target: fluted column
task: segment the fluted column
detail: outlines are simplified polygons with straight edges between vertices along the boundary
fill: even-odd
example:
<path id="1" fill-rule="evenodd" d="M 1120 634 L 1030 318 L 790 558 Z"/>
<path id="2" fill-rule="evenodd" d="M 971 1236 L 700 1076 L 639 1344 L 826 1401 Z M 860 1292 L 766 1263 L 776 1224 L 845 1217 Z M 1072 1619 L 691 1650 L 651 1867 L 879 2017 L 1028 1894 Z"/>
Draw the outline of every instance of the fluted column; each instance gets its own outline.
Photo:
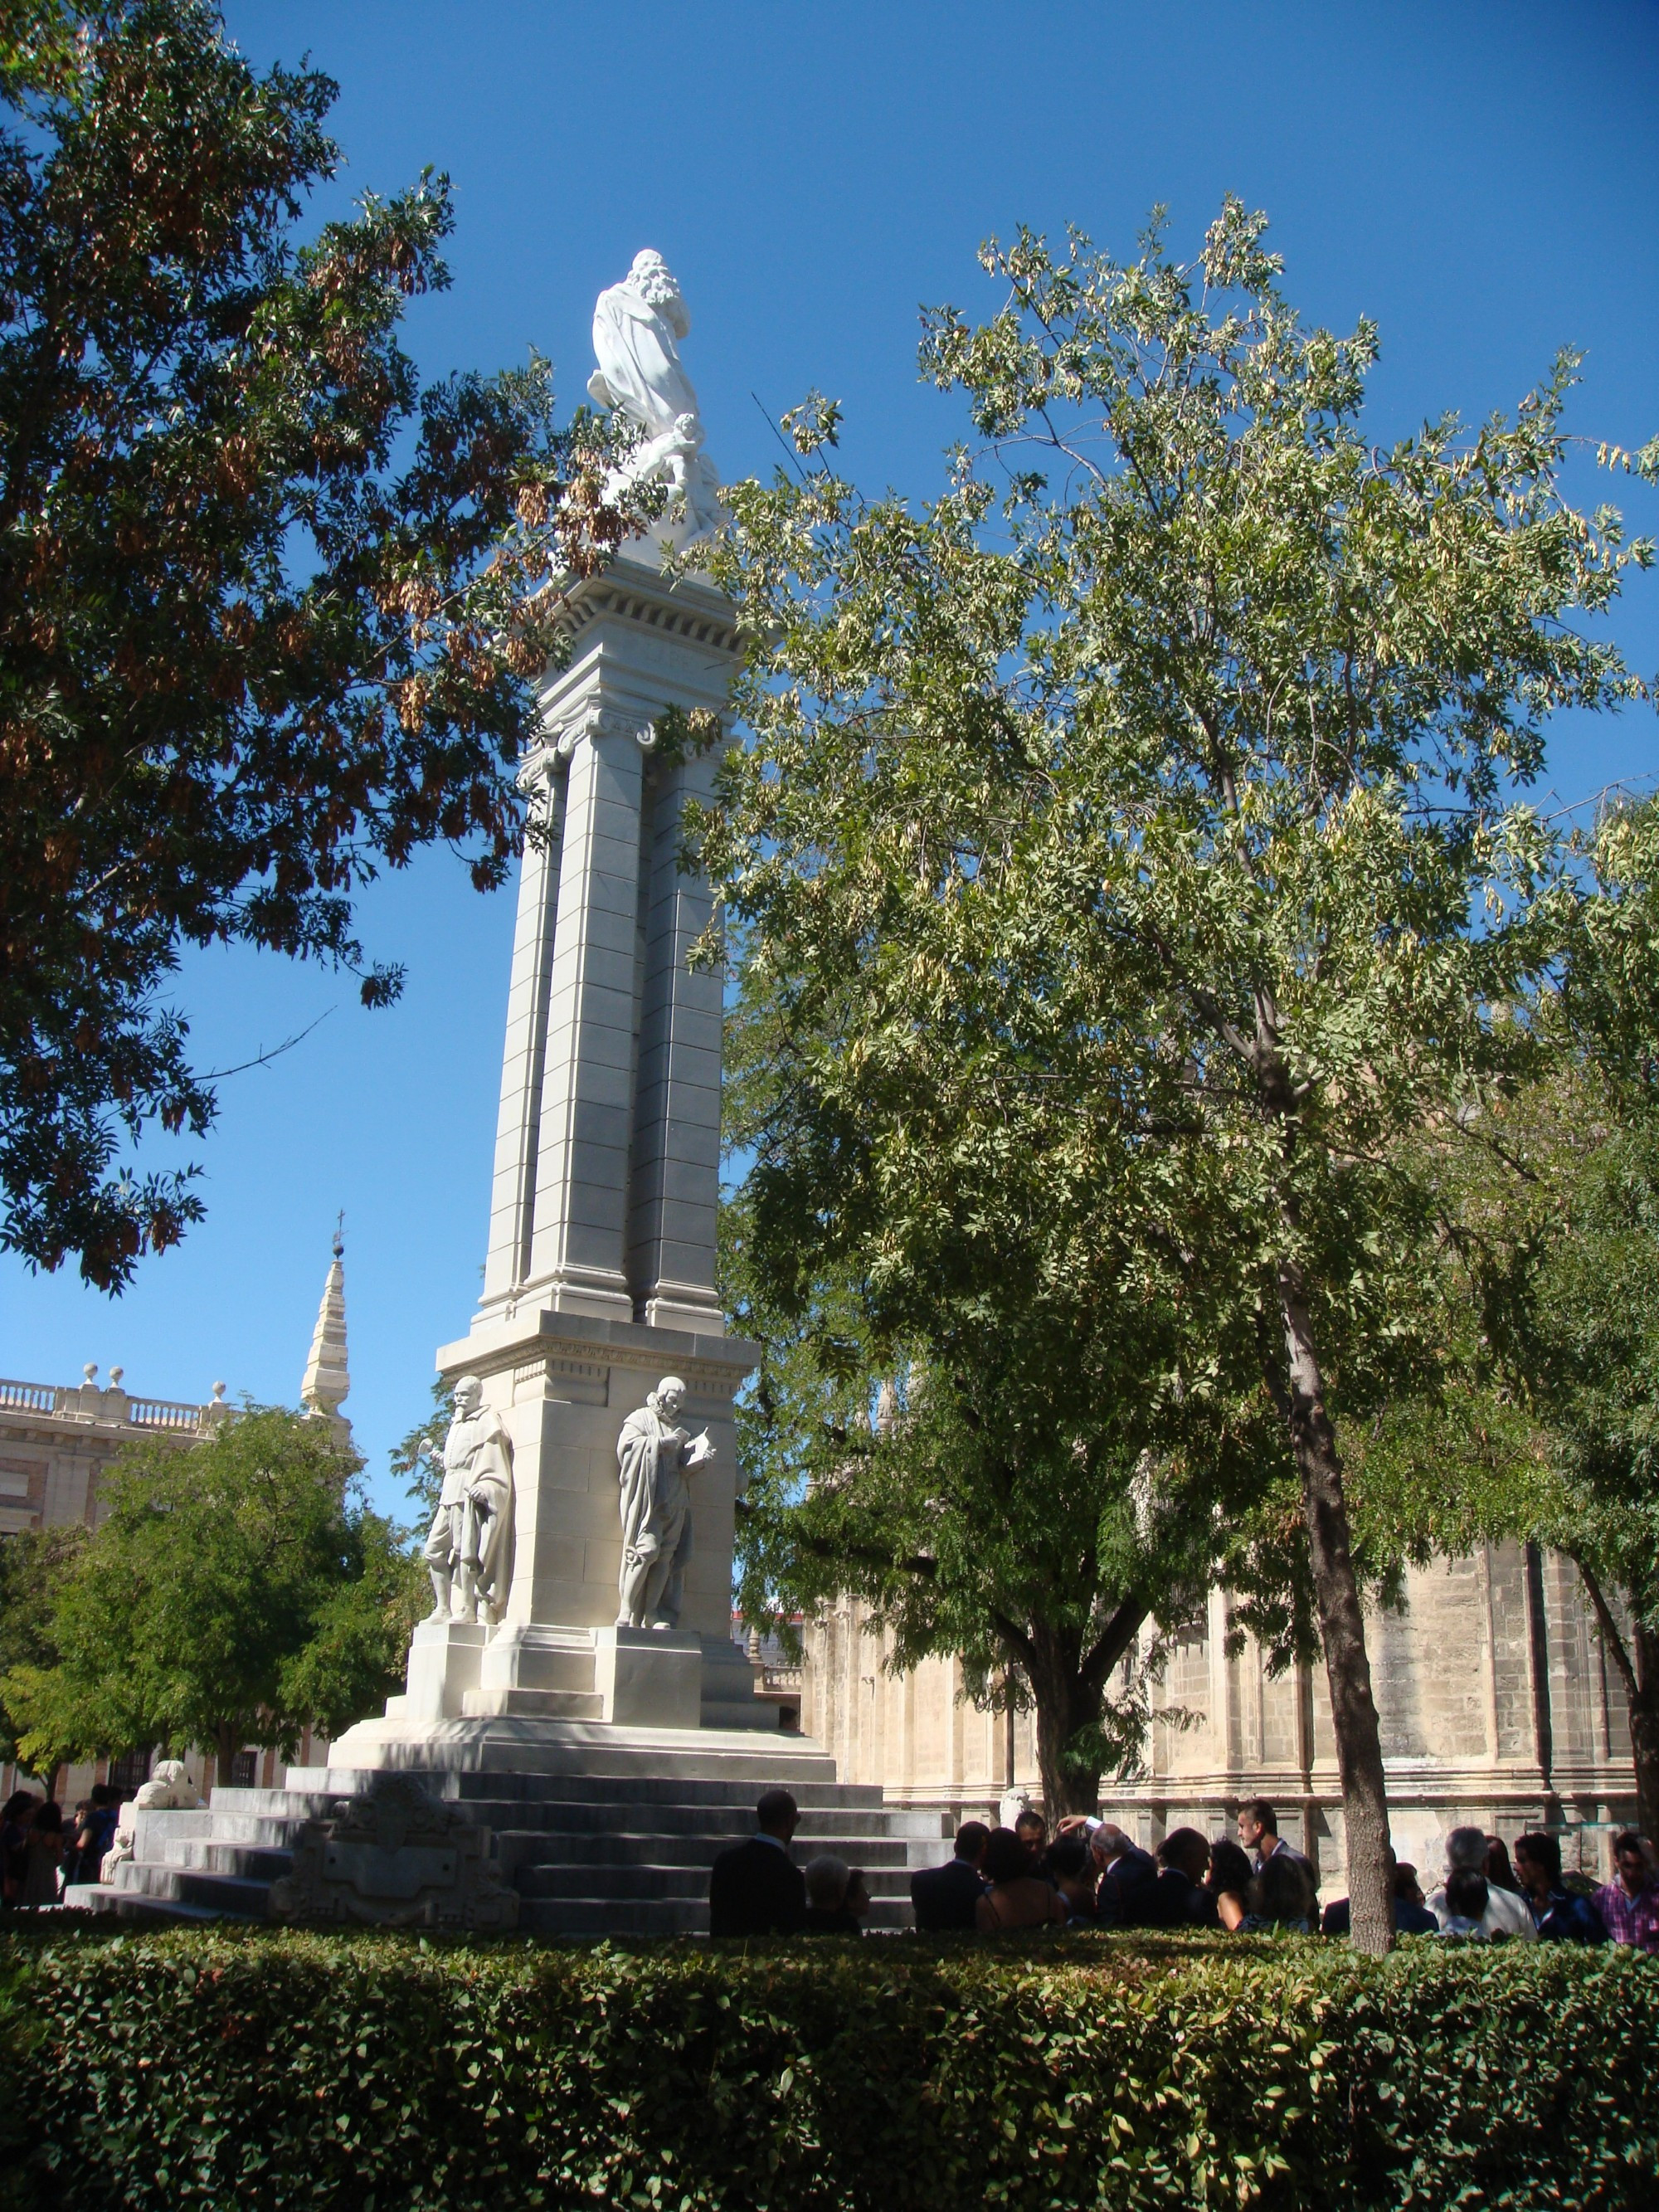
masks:
<path id="1" fill-rule="evenodd" d="M 635 1048 L 642 753 L 650 726 L 595 706 L 587 711 L 560 743 L 568 759 L 555 936 L 550 964 L 533 1220 L 526 1284 L 543 1310 L 633 1319 L 634 1305 L 624 1265 Z"/>
<path id="2" fill-rule="evenodd" d="M 530 1271 L 552 957 L 555 940 L 565 788 L 555 750 L 550 744 L 536 754 L 520 776 L 527 795 L 529 822 L 521 864 L 497 1127 L 483 1297 L 486 1306 L 510 1300 Z"/>
<path id="3" fill-rule="evenodd" d="M 686 801 L 711 798 L 716 763 L 706 756 L 666 769 L 654 794 L 647 848 L 643 966 L 630 1194 L 627 1267 L 637 1315 L 652 1325 L 720 1330 L 724 1325 L 714 1279 L 719 1199 L 722 981 L 719 969 L 692 970 L 687 964 L 690 948 L 709 923 L 714 901 L 705 878 L 686 874 L 679 866 Z"/>

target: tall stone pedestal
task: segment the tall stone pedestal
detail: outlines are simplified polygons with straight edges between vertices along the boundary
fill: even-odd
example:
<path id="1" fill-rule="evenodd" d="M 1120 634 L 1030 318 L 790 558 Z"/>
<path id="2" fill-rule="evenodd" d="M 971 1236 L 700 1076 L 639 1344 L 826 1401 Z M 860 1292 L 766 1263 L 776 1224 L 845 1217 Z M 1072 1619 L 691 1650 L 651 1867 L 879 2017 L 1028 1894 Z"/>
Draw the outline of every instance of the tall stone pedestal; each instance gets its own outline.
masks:
<path id="1" fill-rule="evenodd" d="M 505 1723 L 724 1729 L 775 1727 L 775 1710 L 760 1698 L 730 1622 L 736 1457 L 732 1398 L 756 1360 L 756 1347 L 726 1337 L 714 1275 L 719 1193 L 721 982 L 718 973 L 692 972 L 686 955 L 712 916 L 708 884 L 680 868 L 684 807 L 711 796 L 717 757 L 671 758 L 657 735 L 665 707 L 722 713 L 738 652 L 729 605 L 709 587 L 624 561 L 573 595 L 575 652 L 542 698 L 545 742 L 523 770 L 534 827 L 522 860 L 483 1293 L 470 1333 L 438 1355 L 445 1376 L 475 1374 L 513 1442 L 514 1563 L 500 1625 L 422 1624 L 410 1650 L 407 1690 L 369 1735 L 355 1730 L 337 1748 L 343 1764 L 374 1766 L 419 1748 L 435 1728 L 456 1757 Z M 623 1424 L 669 1374 L 687 1386 L 679 1422 L 693 1434 L 706 1427 L 715 1454 L 690 1474 L 694 1546 L 673 1632 L 617 1629 L 622 1546 L 617 1442 Z"/>

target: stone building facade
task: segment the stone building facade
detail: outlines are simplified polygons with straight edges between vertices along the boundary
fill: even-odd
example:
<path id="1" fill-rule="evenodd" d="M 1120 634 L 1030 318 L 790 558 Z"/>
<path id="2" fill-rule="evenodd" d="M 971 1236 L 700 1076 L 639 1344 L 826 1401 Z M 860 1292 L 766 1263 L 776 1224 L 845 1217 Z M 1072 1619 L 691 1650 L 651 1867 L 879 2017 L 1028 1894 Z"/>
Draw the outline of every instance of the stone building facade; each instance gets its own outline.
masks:
<path id="1" fill-rule="evenodd" d="M 1561 1831 L 1565 1863 L 1603 1873 L 1610 1833 L 1636 1814 L 1626 1704 L 1571 1562 L 1534 1547 L 1504 1544 L 1410 1572 L 1401 1611 L 1372 1611 L 1368 1637 L 1388 1769 L 1396 1853 L 1426 1870 L 1443 1864 L 1440 1840 L 1451 1826 L 1474 1821 L 1509 1838 L 1534 1825 Z M 1253 1638 L 1229 1653 L 1232 1626 L 1227 1594 L 1216 1591 L 1203 1624 L 1176 1644 L 1151 1696 L 1155 1717 L 1137 1777 L 1105 1784 L 1102 1809 L 1149 1845 L 1179 1825 L 1223 1833 L 1242 1799 L 1262 1795 L 1276 1805 L 1283 1833 L 1313 1858 L 1327 1896 L 1343 1887 L 1341 1801 L 1322 1667 L 1297 1668 L 1273 1679 Z M 847 1600 L 806 1625 L 801 1690 L 803 1729 L 835 1753 L 843 1780 L 879 1783 L 892 1804 L 982 1816 L 1016 1795 L 1041 1799 L 1031 1716 L 976 1711 L 964 1696 L 957 1662 L 938 1658 L 900 1675 L 886 1668 L 887 1642 Z"/>
<path id="2" fill-rule="evenodd" d="M 210 1401 L 197 1403 L 134 1396 L 124 1388 L 124 1370 L 118 1365 L 100 1385 L 96 1364 L 88 1364 L 79 1386 L 0 1380 L 0 1534 L 42 1526 L 96 1525 L 99 1478 L 112 1462 L 131 1445 L 161 1437 L 194 1442 L 226 1413 L 223 1382 L 216 1383 Z"/>
<path id="3" fill-rule="evenodd" d="M 96 1526 L 100 1516 L 100 1483 L 106 1470 L 127 1449 L 158 1438 L 183 1446 L 204 1440 L 219 1421 L 234 1418 L 223 1382 L 215 1382 L 209 1401 L 195 1402 L 137 1396 L 126 1391 L 123 1368 L 113 1366 L 102 1383 L 96 1364 L 87 1364 L 78 1386 L 0 1379 L 0 1542 L 15 1531 L 46 1527 Z M 350 1443 L 349 1424 L 338 1409 L 349 1392 L 342 1246 L 337 1234 L 301 1389 L 301 1404 L 313 1417 L 328 1420 L 338 1441 Z M 148 1775 L 152 1753 L 138 1753 L 68 1769 L 58 1777 L 55 1795 L 71 1806 L 96 1783 L 112 1780 L 132 1789 Z M 247 1786 L 275 1786 L 282 1778 L 282 1762 L 269 1747 L 250 1747 L 237 1755 L 234 1773 L 216 1778 Z M 192 1778 L 204 1792 L 216 1781 L 214 1755 L 198 1751 L 187 1760 Z M 0 1764 L 0 1798 L 30 1779 L 11 1764 Z M 324 1754 L 307 1732 L 299 1752 L 301 1765 Z"/>

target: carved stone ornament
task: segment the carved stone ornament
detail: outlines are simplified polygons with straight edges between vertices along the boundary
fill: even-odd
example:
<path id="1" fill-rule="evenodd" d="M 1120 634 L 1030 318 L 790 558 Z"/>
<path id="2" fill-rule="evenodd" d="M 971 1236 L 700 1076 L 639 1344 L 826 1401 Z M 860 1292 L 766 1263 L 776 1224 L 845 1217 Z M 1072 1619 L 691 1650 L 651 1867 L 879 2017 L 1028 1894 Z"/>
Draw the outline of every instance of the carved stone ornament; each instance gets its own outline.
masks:
<path id="1" fill-rule="evenodd" d="M 468 1820 L 459 1808 L 434 1798 L 411 1776 L 388 1774 L 375 1778 L 370 1793 L 339 1803 L 331 1817 L 305 1822 L 296 1840 L 291 1872 L 271 1885 L 269 1910 L 272 1919 L 303 1924 L 354 1923 L 496 1932 L 517 1926 L 520 1898 L 501 1881 L 492 1831 Z"/>
<path id="2" fill-rule="evenodd" d="M 137 1838 L 136 1815 L 139 1811 L 200 1810 L 205 1805 L 179 1759 L 164 1759 L 157 1763 L 152 1777 L 138 1787 L 134 1797 L 121 1803 L 110 1847 L 100 1860 L 98 1880 L 104 1885 L 114 1885 L 118 1867 L 135 1856 Z"/>
<path id="3" fill-rule="evenodd" d="M 658 740 L 654 723 L 596 705 L 588 707 L 550 734 L 552 750 L 558 761 L 568 761 L 581 741 L 604 736 L 631 736 L 644 752 L 653 749 Z"/>

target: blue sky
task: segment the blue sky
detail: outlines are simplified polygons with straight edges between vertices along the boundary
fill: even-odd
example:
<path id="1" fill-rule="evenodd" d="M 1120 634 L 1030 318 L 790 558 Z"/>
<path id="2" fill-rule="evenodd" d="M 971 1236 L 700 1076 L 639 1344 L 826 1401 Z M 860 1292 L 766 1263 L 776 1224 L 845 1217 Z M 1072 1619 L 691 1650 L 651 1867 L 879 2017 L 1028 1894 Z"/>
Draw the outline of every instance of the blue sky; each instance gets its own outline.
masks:
<path id="1" fill-rule="evenodd" d="M 647 243 L 665 253 L 695 315 L 685 354 L 724 475 L 771 471 L 779 452 L 768 422 L 814 385 L 844 403 L 843 465 L 865 486 L 928 494 L 960 417 L 915 376 L 918 303 L 996 304 L 973 254 L 987 233 L 1076 224 L 1125 253 L 1153 202 L 1167 203 L 1176 245 L 1193 248 L 1226 190 L 1269 210 L 1289 292 L 1308 317 L 1342 327 L 1367 313 L 1382 326 L 1370 417 L 1381 441 L 1449 407 L 1470 417 L 1515 403 L 1565 343 L 1588 354 L 1573 427 L 1632 447 L 1659 431 L 1659 13 L 1653 0 L 1367 0 L 1367 4 L 950 5 L 634 4 L 624 9 L 460 0 L 229 5 L 229 32 L 258 63 L 311 56 L 342 88 L 333 123 L 349 165 L 317 212 L 364 190 L 394 191 L 428 162 L 451 173 L 459 215 L 450 293 L 416 304 L 407 342 L 428 374 L 550 356 L 573 403 L 589 373 L 592 301 Z M 374 888 L 362 917 L 372 952 L 408 963 L 402 1003 L 368 1015 L 349 980 L 242 954 L 190 959 L 177 981 L 204 1066 L 229 1066 L 327 1016 L 301 1047 L 222 1085 L 221 1121 L 200 1152 L 210 1219 L 117 1301 L 0 1260 L 0 1373 L 67 1382 L 94 1359 L 146 1395 L 204 1398 L 216 1378 L 264 1401 L 295 1399 L 338 1207 L 346 1209 L 353 1421 L 386 1504 L 386 1449 L 426 1407 L 434 1346 L 465 1333 L 482 1265 L 513 895 L 479 898 L 442 854 Z M 1656 768 L 1656 726 L 1647 713 L 1562 730 L 1549 781 L 1564 801 Z M 1659 667 L 1659 580 L 1638 583 L 1613 629 L 1638 666 Z M 1659 531 L 1659 498 L 1625 497 L 1632 521 Z"/>

